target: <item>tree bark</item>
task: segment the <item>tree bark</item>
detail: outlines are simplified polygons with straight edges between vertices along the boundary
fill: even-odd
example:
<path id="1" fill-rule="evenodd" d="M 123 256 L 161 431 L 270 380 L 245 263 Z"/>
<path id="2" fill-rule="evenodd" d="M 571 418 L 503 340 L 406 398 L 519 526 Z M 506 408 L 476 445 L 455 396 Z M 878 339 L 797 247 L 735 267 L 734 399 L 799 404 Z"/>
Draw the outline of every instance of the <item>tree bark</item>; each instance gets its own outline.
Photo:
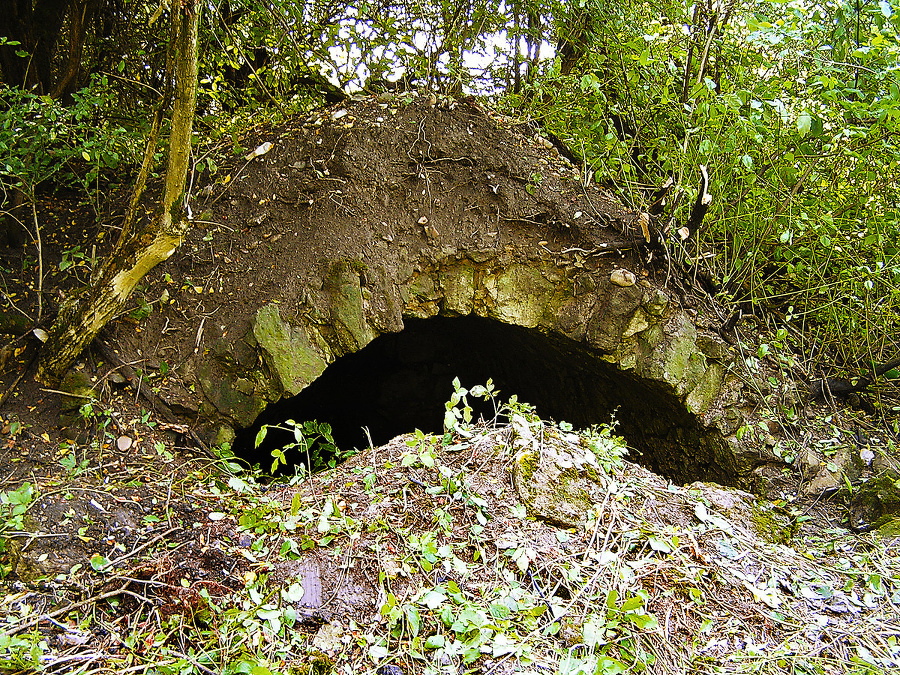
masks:
<path id="1" fill-rule="evenodd" d="M 88 25 L 99 9 L 98 0 L 70 0 L 68 16 L 69 20 L 69 32 L 68 52 L 65 65 L 59 72 L 50 94 L 55 99 L 63 99 L 67 101 L 78 86 L 82 70 L 82 58 Z"/>
<path id="2" fill-rule="evenodd" d="M 167 171 L 161 200 L 155 216 L 131 236 L 119 241 L 102 266 L 96 280 L 80 301 L 63 307 L 42 350 L 36 379 L 48 386 L 55 386 L 73 362 L 90 343 L 104 325 L 121 311 L 136 286 L 146 273 L 173 254 L 182 241 L 189 227 L 185 214 L 184 193 L 191 147 L 190 143 L 193 118 L 196 104 L 198 33 L 200 6 L 198 2 L 172 3 L 172 20 L 177 25 L 175 93 Z"/>

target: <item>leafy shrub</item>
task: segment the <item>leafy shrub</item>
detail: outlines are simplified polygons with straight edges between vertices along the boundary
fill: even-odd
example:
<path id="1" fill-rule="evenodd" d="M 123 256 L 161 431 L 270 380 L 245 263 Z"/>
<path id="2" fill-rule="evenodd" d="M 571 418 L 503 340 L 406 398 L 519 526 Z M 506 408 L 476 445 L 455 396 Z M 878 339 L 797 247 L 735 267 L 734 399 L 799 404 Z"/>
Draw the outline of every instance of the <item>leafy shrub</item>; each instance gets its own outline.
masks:
<path id="1" fill-rule="evenodd" d="M 68 107 L 51 98 L 4 85 L 0 90 L 0 207 L 8 209 L 13 189 L 21 191 L 28 200 L 32 199 L 39 186 L 51 181 L 55 186 L 82 189 L 88 197 L 95 197 L 101 178 L 112 178 L 117 169 L 134 161 L 140 150 L 141 138 L 112 121 L 108 113 L 113 109 L 113 96 L 106 77 L 95 77 L 89 86 L 73 95 L 73 103 Z"/>

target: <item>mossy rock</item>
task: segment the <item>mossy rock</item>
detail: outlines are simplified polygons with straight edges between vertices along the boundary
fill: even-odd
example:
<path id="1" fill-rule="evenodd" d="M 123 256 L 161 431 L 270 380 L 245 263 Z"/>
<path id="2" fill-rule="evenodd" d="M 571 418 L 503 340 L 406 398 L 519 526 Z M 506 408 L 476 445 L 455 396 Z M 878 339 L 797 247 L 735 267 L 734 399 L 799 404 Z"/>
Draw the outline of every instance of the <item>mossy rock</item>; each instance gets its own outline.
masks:
<path id="1" fill-rule="evenodd" d="M 783 544 L 788 544 L 799 531 L 799 524 L 796 519 L 780 507 L 770 502 L 757 501 L 753 504 L 751 518 L 756 534 L 762 538 L 772 543 Z"/>
<path id="2" fill-rule="evenodd" d="M 878 528 L 878 533 L 885 538 L 900 538 L 900 518 L 895 517 L 885 520 Z"/>
<path id="3" fill-rule="evenodd" d="M 288 395 L 296 395 L 325 370 L 326 361 L 311 340 L 304 326 L 293 326 L 282 318 L 278 305 L 273 303 L 264 306 L 259 309 L 254 320 L 253 335 L 263 352 L 267 365 L 277 377 L 282 388 Z"/>
<path id="4" fill-rule="evenodd" d="M 595 462 L 591 463 L 592 453 L 586 453 L 586 457 L 574 458 L 567 453 L 557 453 L 551 444 L 547 444 L 541 453 L 531 449 L 522 450 L 516 457 L 513 469 L 513 481 L 519 497 L 531 516 L 561 528 L 573 528 L 581 526 L 592 506 L 603 501 L 606 490 L 605 480 Z"/>
<path id="5" fill-rule="evenodd" d="M 334 331 L 337 343 L 334 347 L 338 353 L 347 354 L 360 350 L 375 338 L 375 333 L 368 324 L 361 278 L 367 269 L 366 264 L 358 260 L 342 260 L 333 263 L 324 281 L 323 290 L 329 295 L 331 326 Z"/>
<path id="6" fill-rule="evenodd" d="M 851 496 L 851 521 L 857 526 L 877 524 L 886 517 L 895 518 L 900 516 L 900 476 L 891 471 L 886 471 L 862 484 Z"/>

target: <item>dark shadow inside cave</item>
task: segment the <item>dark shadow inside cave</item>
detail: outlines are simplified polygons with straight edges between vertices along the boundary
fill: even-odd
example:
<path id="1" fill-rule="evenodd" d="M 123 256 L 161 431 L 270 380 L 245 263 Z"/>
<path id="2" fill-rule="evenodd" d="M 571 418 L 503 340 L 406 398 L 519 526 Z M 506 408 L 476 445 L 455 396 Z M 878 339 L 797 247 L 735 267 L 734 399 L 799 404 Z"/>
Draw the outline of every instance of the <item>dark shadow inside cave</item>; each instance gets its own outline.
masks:
<path id="1" fill-rule="evenodd" d="M 491 377 L 504 402 L 514 393 L 522 401 L 533 404 L 542 418 L 570 422 L 577 428 L 609 422 L 614 412 L 619 432 L 631 448 L 629 458 L 682 485 L 695 480 L 710 480 L 725 484 L 736 484 L 735 473 L 722 463 L 714 434 L 705 428 L 663 384 L 646 380 L 616 368 L 573 340 L 476 316 L 456 318 L 438 317 L 424 320 L 406 319 L 404 331 L 380 336 L 360 351 L 340 358 L 298 395 L 267 407 L 253 426 L 239 433 L 234 445 L 236 455 L 267 468 L 272 449 L 293 441 L 293 435 L 272 430 L 260 448 L 252 447 L 259 426 L 292 419 L 298 421 L 315 420 L 331 424 L 336 445 L 342 449 L 368 447 L 369 441 L 363 428 L 368 428 L 373 444 L 382 445 L 397 435 L 417 429 L 441 434 L 444 406 L 452 392 L 452 379 L 458 376 L 464 388 L 484 383 Z"/>

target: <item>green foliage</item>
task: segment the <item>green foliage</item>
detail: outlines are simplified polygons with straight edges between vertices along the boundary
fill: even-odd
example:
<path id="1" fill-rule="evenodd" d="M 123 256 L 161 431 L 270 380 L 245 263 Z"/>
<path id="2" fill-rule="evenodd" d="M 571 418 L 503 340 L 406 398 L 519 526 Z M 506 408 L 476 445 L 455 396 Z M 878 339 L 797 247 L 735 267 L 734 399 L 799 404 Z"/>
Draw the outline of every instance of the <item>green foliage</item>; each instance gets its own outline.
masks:
<path id="1" fill-rule="evenodd" d="M 635 641 L 628 636 L 631 630 L 654 630 L 659 628 L 656 618 L 645 610 L 646 594 L 641 592 L 620 602 L 618 591 L 612 589 L 607 592 L 605 603 L 597 603 L 602 609 L 605 604 L 605 612 L 592 612 L 585 619 L 582 625 L 583 654 L 571 649 L 561 661 L 559 672 L 571 675 L 601 673 L 611 675 L 630 671 L 645 672 L 655 663 L 655 656 L 635 646 Z M 633 663 L 626 663 L 623 658 Z"/>
<path id="2" fill-rule="evenodd" d="M 444 427 L 445 433 L 454 433 L 465 436 L 469 435 L 470 427 L 473 421 L 472 408 L 468 401 L 468 395 L 495 403 L 495 420 L 497 411 L 496 396 L 500 390 L 495 390 L 492 380 L 488 379 L 486 385 L 476 385 L 470 389 L 461 388 L 460 379 L 455 377 L 452 383 L 454 390 L 449 400 L 445 404 Z"/>
<path id="3" fill-rule="evenodd" d="M 10 635 L 5 632 L 0 632 L 0 667 L 12 671 L 39 671 L 43 669 L 41 661 L 44 654 L 50 650 L 48 641 L 37 632 L 23 636 Z"/>
<path id="4" fill-rule="evenodd" d="M 24 526 L 24 517 L 35 497 L 34 488 L 31 483 L 27 482 L 17 488 L 0 492 L 0 535 L 8 531 L 22 530 Z"/>
<path id="5" fill-rule="evenodd" d="M 298 467 L 300 472 L 315 473 L 335 466 L 339 462 L 354 454 L 341 451 L 334 443 L 331 426 L 326 423 L 320 423 L 314 420 L 299 424 L 293 420 L 286 420 L 283 426 L 264 425 L 257 434 L 254 447 L 259 447 L 266 437 L 270 428 L 293 432 L 294 441 L 283 447 L 272 450 L 273 460 L 270 471 L 273 475 L 281 467 L 291 463 Z M 299 456 L 299 462 L 289 458 L 288 453 Z"/>
<path id="6" fill-rule="evenodd" d="M 580 5 L 591 17 L 588 48 L 576 66 L 563 74 L 558 59 L 526 93 L 506 97 L 505 105 L 542 117 L 584 157 L 589 170 L 584 180 L 596 179 L 615 188 L 624 200 L 646 211 L 652 191 L 673 176 L 676 186 L 658 223 L 670 231 L 670 247 L 685 266 L 708 265 L 726 301 L 748 301 L 781 324 L 790 323 L 813 334 L 795 345 L 813 356 L 846 363 L 872 363 L 900 330 L 900 212 L 896 209 L 900 191 L 892 177 L 900 164 L 900 70 L 900 2 L 857 3 L 838 0 L 809 4 L 762 0 L 716 16 L 682 3 L 614 5 L 588 0 Z M 703 226 L 684 243 L 676 230 L 688 220 L 698 191 L 700 164 L 708 166 L 714 201 Z M 703 263 L 707 251 L 716 257 Z"/>
<path id="7" fill-rule="evenodd" d="M 137 140 L 122 127 L 109 121 L 109 113 L 113 105 L 114 95 L 107 77 L 97 77 L 90 86 L 76 93 L 70 106 L 64 106 L 50 97 L 4 86 L 0 90 L 0 186 L 3 192 L 3 205 L 7 203 L 14 188 L 22 191 L 29 200 L 34 198 L 35 190 L 50 180 L 57 186 L 77 187 L 94 198 L 102 175 L 109 179 L 121 165 L 133 161 L 139 149 Z"/>
<path id="8" fill-rule="evenodd" d="M 12 532 L 23 531 L 25 524 L 25 515 L 35 498 L 35 491 L 32 483 L 26 482 L 17 488 L 4 491 L 0 491 L 0 578 L 4 578 L 10 571 L 11 566 L 5 558 L 8 540 L 7 535 Z M 6 649 L 12 649 L 17 645 L 11 644 L 6 645 Z M 0 641 L 0 654 L 3 654 L 4 646 Z"/>

